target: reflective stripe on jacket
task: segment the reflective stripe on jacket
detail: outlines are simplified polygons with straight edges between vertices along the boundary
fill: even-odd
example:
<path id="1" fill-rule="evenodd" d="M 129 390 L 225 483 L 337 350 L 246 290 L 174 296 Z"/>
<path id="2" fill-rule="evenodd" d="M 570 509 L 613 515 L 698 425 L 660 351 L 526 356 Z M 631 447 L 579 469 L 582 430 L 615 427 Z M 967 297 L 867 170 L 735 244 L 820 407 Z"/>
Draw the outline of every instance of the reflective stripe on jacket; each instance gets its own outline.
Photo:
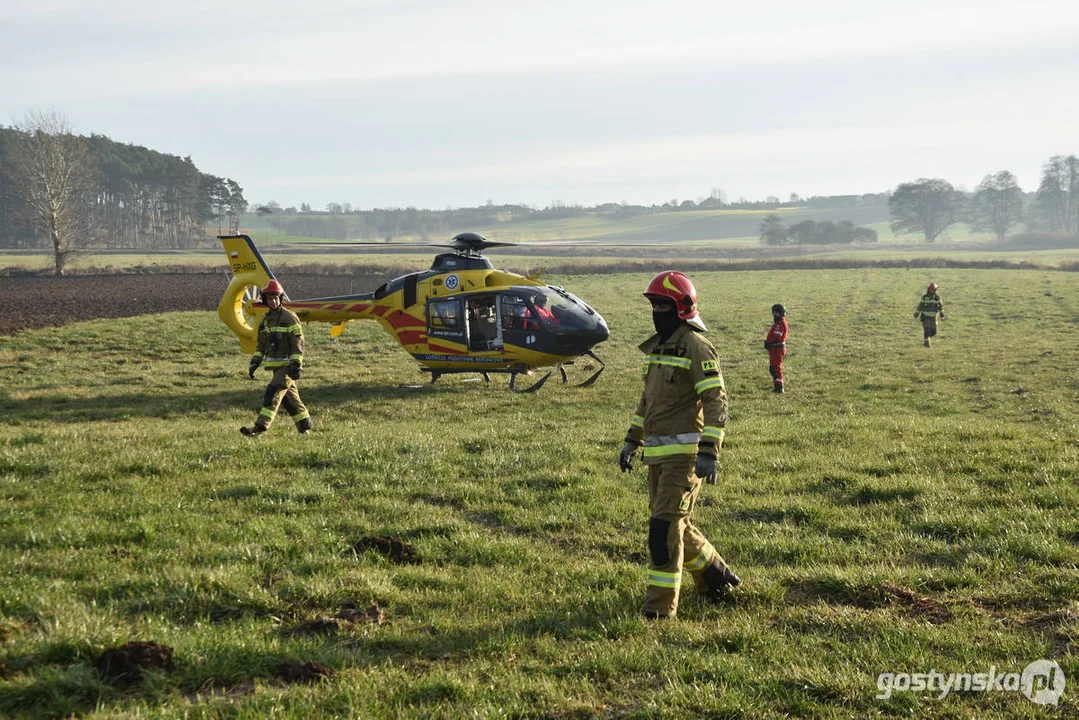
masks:
<path id="1" fill-rule="evenodd" d="M 774 323 L 766 336 L 765 345 L 766 348 L 780 348 L 785 349 L 785 345 L 788 335 L 788 325 L 785 318 L 781 318 Z"/>
<path id="2" fill-rule="evenodd" d="M 656 334 L 639 346 L 646 355 L 642 371 L 645 386 L 637 409 L 631 421 L 628 438 L 642 444 L 645 464 L 651 464 L 671 456 L 695 455 L 699 452 L 717 455 L 722 445 L 728 413 L 728 401 L 717 353 L 713 345 L 698 331 L 688 325 L 682 325 L 662 344 Z"/>
<path id="3" fill-rule="evenodd" d="M 926 293 L 921 299 L 916 311 L 923 316 L 936 317 L 938 313 L 943 313 L 943 304 L 938 294 L 934 293 Z"/>
<path id="4" fill-rule="evenodd" d="M 255 356 L 263 359 L 263 366 L 269 368 L 288 366 L 293 360 L 302 363 L 304 347 L 304 337 L 302 327 L 297 315 L 282 307 L 269 311 L 260 322 Z"/>

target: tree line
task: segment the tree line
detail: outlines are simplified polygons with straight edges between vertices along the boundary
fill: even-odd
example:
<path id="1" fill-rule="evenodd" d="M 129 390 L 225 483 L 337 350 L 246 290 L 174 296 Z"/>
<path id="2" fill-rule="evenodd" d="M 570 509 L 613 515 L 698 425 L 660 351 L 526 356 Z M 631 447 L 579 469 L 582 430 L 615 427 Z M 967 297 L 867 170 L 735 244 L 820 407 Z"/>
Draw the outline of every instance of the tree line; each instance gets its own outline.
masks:
<path id="1" fill-rule="evenodd" d="M 1005 170 L 985 176 L 973 192 L 969 194 L 957 189 L 945 180 L 924 178 L 899 185 L 889 199 L 892 231 L 898 233 L 909 232 L 922 234 L 927 242 L 933 243 L 944 230 L 956 223 L 965 222 L 975 231 L 992 232 L 999 241 L 1021 226 L 1030 231 L 1045 231 L 1070 235 L 1079 235 L 1079 159 L 1074 155 L 1055 155 L 1044 163 L 1038 190 L 1030 195 L 1022 191 L 1014 174 Z"/>
<path id="2" fill-rule="evenodd" d="M 323 210 L 313 209 L 309 203 L 286 207 L 273 200 L 254 208 L 257 214 L 266 218 L 271 227 L 286 235 L 342 240 L 388 241 L 396 237 L 443 238 L 455 229 L 529 220 L 550 220 L 602 216 L 618 220 L 659 213 L 725 209 L 764 210 L 787 208 L 854 208 L 887 205 L 888 193 L 871 193 L 856 195 L 802 197 L 793 192 L 785 202 L 774 195 L 761 201 L 751 201 L 744 198 L 729 202 L 724 192 L 716 187 L 708 197 L 681 201 L 673 199 L 662 204 L 647 205 L 616 203 L 587 206 L 556 201 L 542 208 L 518 204 L 497 204 L 489 200 L 483 206 L 437 210 L 412 207 L 362 210 L 347 202 L 328 202 Z"/>
<path id="3" fill-rule="evenodd" d="M 1055 155 L 1045 162 L 1038 190 L 1028 194 L 1021 189 L 1014 174 L 1005 170 L 985 176 L 972 193 L 963 192 L 944 179 L 924 178 L 900 184 L 887 198 L 893 233 L 921 233 L 928 243 L 935 242 L 942 232 L 956 223 L 966 223 L 974 232 L 992 232 L 999 242 L 1021 226 L 1030 231 L 1044 231 L 1069 235 L 1079 235 L 1079 159 L 1074 155 Z M 760 242 L 770 245 L 875 242 L 878 234 L 870 228 L 858 227 L 846 220 L 839 223 L 804 221 L 787 228 L 779 214 L 771 213 L 760 223 Z"/>
<path id="4" fill-rule="evenodd" d="M 54 113 L 31 113 L 23 123 L 10 127 L 0 127 L 0 248 L 48 248 L 52 251 L 55 274 L 62 274 L 70 256 L 82 248 L 189 249 L 207 239 L 207 227 L 216 222 L 223 232 L 225 221 L 234 232 L 248 205 L 238 182 L 200 172 L 189 157 L 177 157 L 134 145 L 117 143 L 101 135 L 75 136 L 62 114 Z"/>

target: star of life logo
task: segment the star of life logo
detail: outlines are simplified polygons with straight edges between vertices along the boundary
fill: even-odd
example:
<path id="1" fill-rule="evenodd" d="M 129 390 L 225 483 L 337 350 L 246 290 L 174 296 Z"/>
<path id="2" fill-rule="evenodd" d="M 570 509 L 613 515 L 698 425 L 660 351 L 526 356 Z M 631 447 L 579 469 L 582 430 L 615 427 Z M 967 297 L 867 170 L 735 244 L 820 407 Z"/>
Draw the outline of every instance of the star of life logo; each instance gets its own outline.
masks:
<path id="1" fill-rule="evenodd" d="M 1058 662 L 1042 659 L 1030 663 L 1021 673 L 1000 673 L 996 666 L 991 666 L 986 673 L 940 673 L 933 669 L 926 673 L 903 673 L 881 672 L 877 678 L 878 699 L 887 700 L 896 692 L 933 692 L 939 700 L 954 692 L 1020 692 L 1033 703 L 1044 705 L 1057 705 L 1065 687 L 1065 676 Z"/>
<path id="2" fill-rule="evenodd" d="M 449 274 L 445 279 L 445 287 L 449 290 L 454 290 L 458 287 L 459 283 L 459 277 L 455 274 Z"/>

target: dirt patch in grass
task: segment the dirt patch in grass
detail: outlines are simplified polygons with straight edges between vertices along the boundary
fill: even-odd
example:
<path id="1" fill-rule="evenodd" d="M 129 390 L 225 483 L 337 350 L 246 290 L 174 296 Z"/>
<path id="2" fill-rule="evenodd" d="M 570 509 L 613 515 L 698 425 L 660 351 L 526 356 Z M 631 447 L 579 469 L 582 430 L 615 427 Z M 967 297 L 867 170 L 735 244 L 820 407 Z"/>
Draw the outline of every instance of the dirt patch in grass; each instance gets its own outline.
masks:
<path id="1" fill-rule="evenodd" d="M 133 641 L 120 646 L 107 649 L 96 659 L 95 666 L 99 674 L 108 681 L 118 684 L 132 684 L 140 682 L 145 670 L 171 670 L 175 667 L 171 648 L 161 644 L 150 642 Z"/>
<path id="2" fill-rule="evenodd" d="M 386 557 L 395 564 L 419 564 L 421 560 L 416 550 L 411 544 L 389 536 L 378 536 L 376 537 L 366 537 L 362 538 L 351 546 L 354 552 L 361 554 L 369 550 L 373 550 Z"/>
<path id="3" fill-rule="evenodd" d="M 350 605 L 343 606 L 334 616 L 320 616 L 303 622 L 291 628 L 284 630 L 282 634 L 289 636 L 333 635 L 350 631 L 359 627 L 371 625 L 383 625 L 386 621 L 386 612 L 376 604 L 372 604 L 367 608 L 362 610 Z"/>
<path id="4" fill-rule="evenodd" d="M 286 683 L 295 684 L 306 684 L 313 683 L 332 676 L 334 672 L 331 668 L 316 660 L 286 662 L 277 671 L 275 676 Z"/>
<path id="5" fill-rule="evenodd" d="M 853 606 L 869 610 L 891 607 L 901 608 L 905 614 L 937 624 L 947 623 L 953 619 L 954 613 L 948 605 L 937 599 L 917 593 L 907 588 L 890 583 L 873 583 L 857 585 L 832 578 L 819 578 L 790 582 L 787 593 L 789 599 L 795 602 L 822 601 L 829 604 Z"/>
<path id="6" fill-rule="evenodd" d="M 20 330 L 64 325 L 75 322 L 170 312 L 215 310 L 232 277 L 222 271 L 211 273 L 180 273 L 5 277 L 0 280 L 0 335 L 11 334 Z M 278 276 L 292 299 L 325 297 L 366 292 L 375 289 L 385 278 L 373 275 L 324 275 L 281 272 Z"/>
<path id="7" fill-rule="evenodd" d="M 1064 625 L 1079 623 L 1079 611 L 1075 608 L 1064 608 L 1057 610 L 1048 612 L 1024 619 L 1020 624 L 1032 628 L 1041 630 L 1055 628 L 1059 626 Z"/>

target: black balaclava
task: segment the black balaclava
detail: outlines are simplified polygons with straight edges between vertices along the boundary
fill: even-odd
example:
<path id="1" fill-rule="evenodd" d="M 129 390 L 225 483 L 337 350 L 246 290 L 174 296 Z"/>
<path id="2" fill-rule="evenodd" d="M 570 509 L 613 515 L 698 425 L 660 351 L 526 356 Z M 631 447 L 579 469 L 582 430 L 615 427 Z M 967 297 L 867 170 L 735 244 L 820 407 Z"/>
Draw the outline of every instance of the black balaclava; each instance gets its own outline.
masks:
<path id="1" fill-rule="evenodd" d="M 678 317 L 677 309 L 672 304 L 669 309 L 659 312 L 653 311 L 653 319 L 654 327 L 660 338 L 660 342 L 665 342 L 685 321 Z"/>

